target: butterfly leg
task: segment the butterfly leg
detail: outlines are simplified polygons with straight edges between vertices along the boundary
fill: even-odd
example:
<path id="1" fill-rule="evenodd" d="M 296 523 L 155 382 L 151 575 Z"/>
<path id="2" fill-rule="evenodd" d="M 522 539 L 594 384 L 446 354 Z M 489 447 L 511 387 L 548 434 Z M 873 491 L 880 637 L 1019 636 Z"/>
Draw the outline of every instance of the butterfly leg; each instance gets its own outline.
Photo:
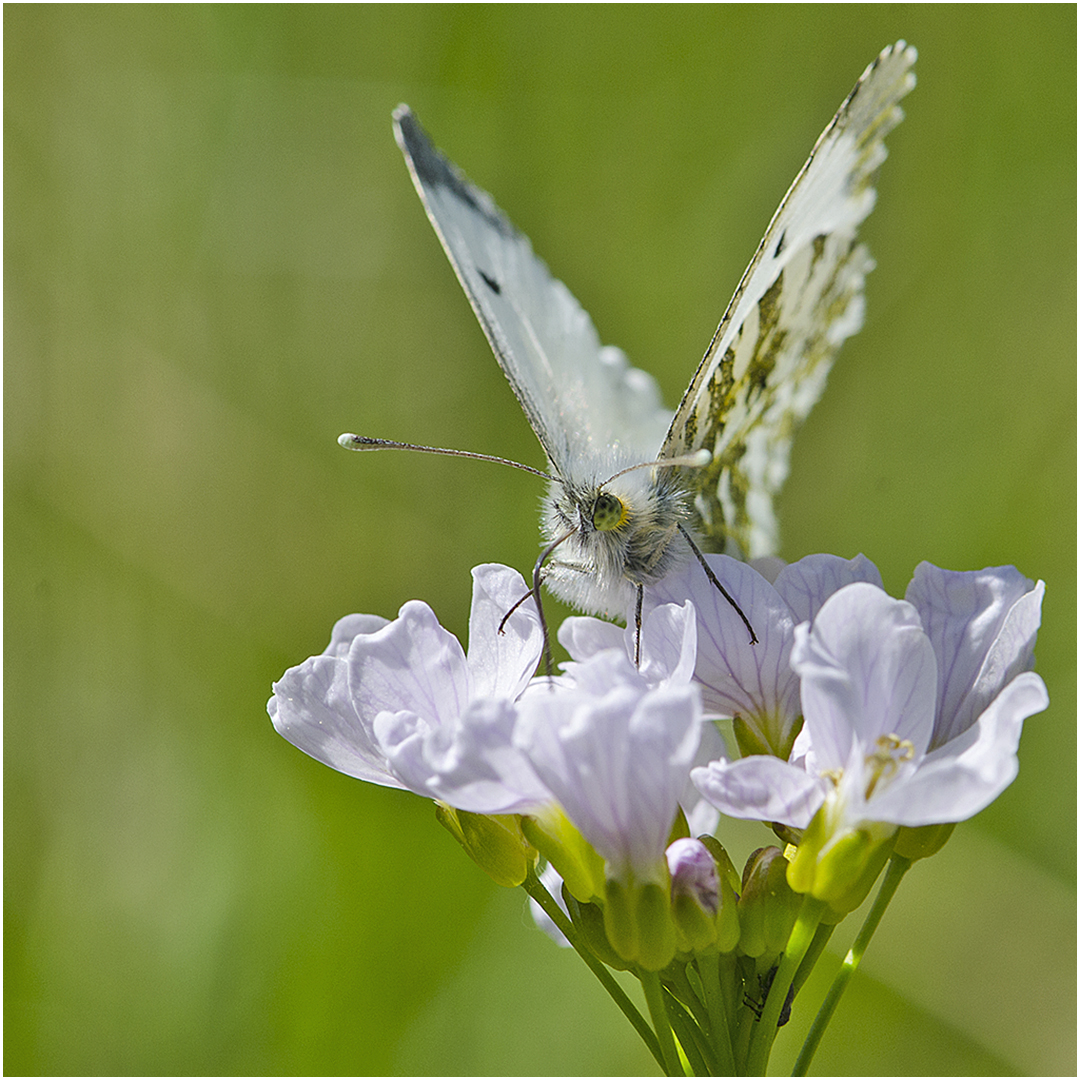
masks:
<path id="1" fill-rule="evenodd" d="M 642 584 L 638 584 L 636 591 L 635 620 L 635 667 L 640 667 L 641 651 L 642 615 L 644 588 Z"/>
<path id="2" fill-rule="evenodd" d="M 721 583 L 706 561 L 702 553 L 695 543 L 687 530 L 679 523 L 678 528 L 686 540 L 709 581 L 723 596 L 739 616 L 750 635 L 750 645 L 758 643 L 758 639 L 749 620 L 738 604 Z"/>

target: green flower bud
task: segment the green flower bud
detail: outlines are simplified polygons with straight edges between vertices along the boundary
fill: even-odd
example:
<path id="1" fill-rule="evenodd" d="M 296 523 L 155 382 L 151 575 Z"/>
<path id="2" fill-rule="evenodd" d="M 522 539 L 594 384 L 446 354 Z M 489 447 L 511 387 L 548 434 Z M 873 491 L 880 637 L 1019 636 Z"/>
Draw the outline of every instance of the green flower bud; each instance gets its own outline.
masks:
<path id="1" fill-rule="evenodd" d="M 516 815 L 484 815 L 461 811 L 440 802 L 435 802 L 436 819 L 452 834 L 470 856 L 498 885 L 515 888 L 524 882 L 529 868 L 536 860 L 537 853 L 523 835 L 520 818 Z"/>
<path id="2" fill-rule="evenodd" d="M 751 855 L 744 872 L 743 892 L 738 904 L 740 930 L 739 949 L 748 956 L 756 958 L 775 957 L 785 949 L 803 899 L 789 887 L 788 880 L 788 862 L 778 847 L 768 847 L 759 850 Z"/>
<path id="3" fill-rule="evenodd" d="M 742 889 L 741 878 L 725 848 L 715 836 L 703 835 L 699 839 L 713 857 L 719 878 L 719 905 L 716 917 L 716 947 L 720 953 L 732 953 L 740 943 L 740 925 L 738 907 L 739 895 Z"/>
<path id="4" fill-rule="evenodd" d="M 950 837 L 955 828 L 956 822 L 918 827 L 901 827 L 894 850 L 899 855 L 912 861 L 931 856 L 941 849 Z"/>
<path id="5" fill-rule="evenodd" d="M 682 837 L 670 844 L 665 852 L 671 879 L 671 912 L 675 927 L 677 947 L 681 953 L 704 952 L 715 944 L 717 933 L 717 918 L 720 902 L 720 882 L 716 864 L 708 848 L 698 840 Z"/>

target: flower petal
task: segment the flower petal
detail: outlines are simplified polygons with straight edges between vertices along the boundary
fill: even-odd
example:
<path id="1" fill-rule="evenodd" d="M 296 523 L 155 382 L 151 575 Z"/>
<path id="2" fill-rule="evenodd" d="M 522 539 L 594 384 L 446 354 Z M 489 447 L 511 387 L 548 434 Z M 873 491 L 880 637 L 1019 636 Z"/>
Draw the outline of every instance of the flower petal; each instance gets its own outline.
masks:
<path id="1" fill-rule="evenodd" d="M 1044 584 L 1034 584 L 1012 567 L 990 568 L 975 572 L 945 571 L 925 562 L 918 566 L 905 596 L 917 608 L 939 663 L 938 712 L 933 744 L 940 747 L 970 727 L 1003 687 L 1022 671 L 1032 669 Z"/>
<path id="2" fill-rule="evenodd" d="M 691 777 L 699 791 L 725 815 L 744 819 L 781 822 L 796 828 L 805 828 L 824 799 L 828 789 L 827 782 L 809 774 L 802 769 L 768 755 L 755 755 L 732 762 L 720 760 L 692 770 Z"/>
<path id="3" fill-rule="evenodd" d="M 814 554 L 784 567 L 777 576 L 774 583 L 777 590 L 791 609 L 796 624 L 813 620 L 826 600 L 845 585 L 860 581 L 867 582 L 883 589 L 880 573 L 874 564 L 861 554 L 850 560 L 827 554 Z"/>
<path id="4" fill-rule="evenodd" d="M 1046 708 L 1049 702 L 1045 685 L 1040 677 L 1031 671 L 1017 676 L 963 735 L 928 755 L 915 773 L 902 784 L 891 785 L 872 803 L 875 819 L 911 826 L 935 824 L 965 820 L 989 805 L 1014 779 L 1018 770 L 1017 749 L 1024 719 Z"/>
<path id="5" fill-rule="evenodd" d="M 702 685 L 703 708 L 707 714 L 722 717 L 767 718 L 772 727 L 789 728 L 799 715 L 798 681 L 790 669 L 789 658 L 794 621 L 787 604 L 773 586 L 753 568 L 727 556 L 706 556 L 709 566 L 752 623 L 759 642 L 751 646 L 745 626 L 736 611 L 708 579 L 696 562 L 683 573 L 670 576 L 645 593 L 655 603 L 692 601 L 698 615 L 696 678 Z"/>
<path id="6" fill-rule="evenodd" d="M 535 670 L 543 647 L 542 634 L 534 600 L 521 601 L 530 591 L 518 571 L 498 564 L 482 564 L 473 569 L 473 592 L 469 628 L 468 663 L 472 697 L 502 697 L 513 699 L 519 695 Z M 513 614 L 505 618 L 513 607 Z"/>
<path id="7" fill-rule="evenodd" d="M 663 855 L 685 779 L 700 738 L 700 703 L 695 687 L 661 687 L 643 693 L 640 687 L 622 684 L 600 697 L 576 689 L 533 694 L 523 699 L 515 739 L 570 820 L 603 858 L 614 865 L 616 875 L 631 869 L 646 877 L 663 867 Z"/>
<path id="8" fill-rule="evenodd" d="M 375 627 L 386 622 L 371 616 L 348 616 L 337 624 L 327 653 L 311 658 L 287 671 L 273 686 L 274 695 L 268 703 L 268 712 L 278 733 L 313 758 L 345 774 L 385 786 L 402 787 L 401 782 L 393 775 L 368 723 L 357 713 L 348 687 L 348 665 L 341 655 L 351 643 L 349 636 L 356 628 Z"/>
<path id="9" fill-rule="evenodd" d="M 936 660 L 915 609 L 907 602 L 895 600 L 869 583 L 855 583 L 844 587 L 827 600 L 812 625 L 802 624 L 796 629 L 791 665 L 801 678 L 801 699 L 811 747 L 806 766 L 818 773 L 846 768 L 854 745 L 872 748 L 882 736 L 895 736 L 912 744 L 916 758 L 921 757 L 931 737 L 936 693 Z"/>
<path id="10" fill-rule="evenodd" d="M 451 723 L 466 706 L 470 697 L 470 682 L 464 654 L 456 638 L 441 626 L 429 606 L 421 601 L 409 601 L 400 610 L 398 618 L 373 634 L 361 635 L 354 639 L 348 656 L 349 684 L 357 712 L 370 724 L 380 712 L 414 712 L 432 723 Z"/>
<path id="11" fill-rule="evenodd" d="M 511 740 L 517 715 L 514 705 L 506 700 L 488 699 L 471 703 L 456 723 L 433 727 L 412 712 L 381 713 L 374 722 L 375 733 L 392 768 L 406 787 L 418 794 L 440 800 L 460 810 L 487 814 L 518 813 L 532 811 L 550 802 L 550 797 L 521 753 L 513 747 Z"/>

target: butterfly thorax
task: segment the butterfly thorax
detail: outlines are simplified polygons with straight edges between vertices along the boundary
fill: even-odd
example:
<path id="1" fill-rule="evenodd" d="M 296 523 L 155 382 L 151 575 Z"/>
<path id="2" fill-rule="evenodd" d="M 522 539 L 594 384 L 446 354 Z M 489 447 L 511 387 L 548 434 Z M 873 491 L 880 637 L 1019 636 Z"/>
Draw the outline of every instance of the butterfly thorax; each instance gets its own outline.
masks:
<path id="1" fill-rule="evenodd" d="M 582 610 L 600 615 L 624 618 L 634 602 L 637 587 L 652 585 L 686 563 L 690 553 L 677 528 L 690 519 L 688 495 L 672 469 L 639 469 L 611 479 L 553 482 L 543 503 L 542 526 L 547 544 L 570 533 L 555 550 L 544 571 L 544 582 L 556 597 Z"/>

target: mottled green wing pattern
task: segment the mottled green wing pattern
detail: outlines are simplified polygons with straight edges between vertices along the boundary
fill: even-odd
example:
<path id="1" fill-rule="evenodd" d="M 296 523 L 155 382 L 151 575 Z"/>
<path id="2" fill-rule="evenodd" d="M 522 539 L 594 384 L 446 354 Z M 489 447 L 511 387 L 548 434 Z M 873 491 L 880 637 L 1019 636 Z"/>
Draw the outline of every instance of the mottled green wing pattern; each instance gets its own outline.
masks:
<path id="1" fill-rule="evenodd" d="M 778 541 L 773 501 L 788 472 L 789 452 L 794 433 L 822 392 L 829 368 L 842 342 L 862 327 L 864 279 L 874 264 L 865 246 L 857 242 L 857 229 L 875 204 L 874 174 L 886 156 L 884 137 L 903 118 L 898 102 L 914 85 L 915 50 L 901 41 L 883 51 L 864 73 L 823 133 L 776 212 L 676 413 L 660 454 L 668 458 L 704 447 L 714 454 L 709 467 L 685 474 L 694 493 L 698 525 L 711 547 L 749 558 L 775 553 Z"/>

